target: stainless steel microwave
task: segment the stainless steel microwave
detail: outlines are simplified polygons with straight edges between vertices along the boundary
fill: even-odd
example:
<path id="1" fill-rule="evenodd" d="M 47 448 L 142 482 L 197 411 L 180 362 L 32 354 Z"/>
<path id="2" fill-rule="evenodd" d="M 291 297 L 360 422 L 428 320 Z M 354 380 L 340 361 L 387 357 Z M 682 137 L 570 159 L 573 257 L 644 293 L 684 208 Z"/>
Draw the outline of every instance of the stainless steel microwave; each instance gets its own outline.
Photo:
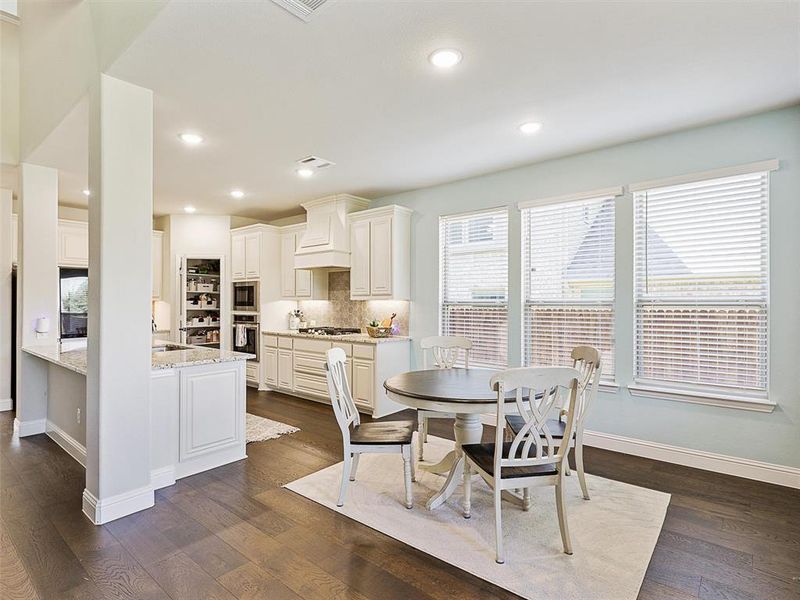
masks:
<path id="1" fill-rule="evenodd" d="M 233 285 L 233 311 L 242 311 L 255 312 L 259 311 L 259 296 L 258 292 L 259 282 L 235 282 Z"/>

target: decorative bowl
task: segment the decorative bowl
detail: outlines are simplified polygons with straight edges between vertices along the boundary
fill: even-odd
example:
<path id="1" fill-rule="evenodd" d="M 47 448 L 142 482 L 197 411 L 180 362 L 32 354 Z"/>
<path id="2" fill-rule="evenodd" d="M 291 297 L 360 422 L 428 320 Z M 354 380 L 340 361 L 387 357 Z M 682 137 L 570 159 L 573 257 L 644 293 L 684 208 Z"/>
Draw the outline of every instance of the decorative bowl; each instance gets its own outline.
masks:
<path id="1" fill-rule="evenodd" d="M 388 337 L 392 335 L 392 327 L 377 327 L 367 326 L 367 332 L 370 337 L 377 338 L 381 338 Z"/>

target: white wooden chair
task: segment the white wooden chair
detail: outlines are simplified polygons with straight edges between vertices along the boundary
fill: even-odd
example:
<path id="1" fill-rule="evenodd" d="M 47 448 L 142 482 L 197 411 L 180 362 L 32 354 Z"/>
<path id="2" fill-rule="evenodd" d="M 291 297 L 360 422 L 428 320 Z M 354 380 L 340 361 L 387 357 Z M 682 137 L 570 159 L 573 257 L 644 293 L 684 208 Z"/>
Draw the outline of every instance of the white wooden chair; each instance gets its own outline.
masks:
<path id="1" fill-rule="evenodd" d="M 415 479 L 412 451 L 414 425 L 413 421 L 392 421 L 361 424 L 360 417 L 353 400 L 345 369 L 346 355 L 342 348 L 333 348 L 327 352 L 326 373 L 328 388 L 335 416 L 342 434 L 344 450 L 344 462 L 341 486 L 337 506 L 343 507 L 348 481 L 355 481 L 359 458 L 361 453 L 397 453 L 402 455 L 404 466 L 405 494 L 405 507 L 411 509 L 413 505 L 412 483 Z"/>
<path id="2" fill-rule="evenodd" d="M 525 489 L 540 485 L 555 485 L 556 505 L 564 552 L 572 555 L 563 491 L 564 469 L 567 458 L 567 446 L 556 442 L 550 429 L 550 414 L 558 415 L 561 406 L 566 411 L 566 430 L 571 431 L 574 426 L 580 371 L 569 367 L 529 367 L 510 369 L 497 373 L 491 378 L 490 385 L 496 390 L 498 399 L 495 442 L 461 446 L 465 456 L 464 481 L 464 518 L 471 517 L 471 475 L 477 471 L 494 490 L 496 534 L 496 562 L 501 564 L 505 562 L 502 531 L 501 498 L 504 490 Z M 507 392 L 515 392 L 515 407 L 525 424 L 510 442 L 505 442 L 506 412 L 506 396 Z M 538 399 L 528 402 L 527 397 Z"/>
<path id="3" fill-rule="evenodd" d="M 471 342 L 468 338 L 459 336 L 431 336 L 422 339 L 420 343 L 423 356 L 423 369 L 428 369 L 428 354 L 430 353 L 436 368 L 453 368 L 458 361 L 462 352 L 464 356 L 464 366 L 469 369 L 469 357 L 472 346 Z M 417 409 L 418 429 L 418 460 L 423 461 L 424 445 L 427 440 L 428 428 L 428 418 L 455 418 L 454 414 Z"/>
<path id="4" fill-rule="evenodd" d="M 580 373 L 578 401 L 576 411 L 576 423 L 575 430 L 569 438 L 568 448 L 575 448 L 575 459 L 578 476 L 584 500 L 590 499 L 585 477 L 583 454 L 583 443 L 584 421 L 589 407 L 596 398 L 602 371 L 601 351 L 589 346 L 577 346 L 572 352 L 573 365 Z M 550 429 L 556 443 L 562 443 L 566 427 L 563 414 L 552 423 Z M 506 418 L 510 431 L 515 434 L 524 426 L 524 419 L 518 415 L 508 415 Z M 568 462 L 565 466 L 565 474 L 570 475 Z"/>

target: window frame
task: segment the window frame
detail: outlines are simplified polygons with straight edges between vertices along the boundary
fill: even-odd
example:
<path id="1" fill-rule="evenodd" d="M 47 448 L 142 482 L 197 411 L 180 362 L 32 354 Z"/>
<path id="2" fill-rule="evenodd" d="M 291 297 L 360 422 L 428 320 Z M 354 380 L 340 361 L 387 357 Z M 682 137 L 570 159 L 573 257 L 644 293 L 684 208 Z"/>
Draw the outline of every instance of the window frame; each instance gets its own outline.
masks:
<path id="1" fill-rule="evenodd" d="M 631 290 L 632 310 L 632 351 L 631 355 L 632 381 L 627 387 L 632 396 L 663 399 L 761 412 L 772 412 L 777 404 L 770 399 L 770 342 L 771 304 L 770 201 L 770 173 L 779 167 L 778 160 L 763 161 L 691 174 L 635 183 L 628 186 L 632 204 L 632 286 Z M 767 183 L 764 216 L 765 230 L 763 244 L 765 256 L 765 293 L 763 300 L 756 297 L 729 301 L 726 305 L 746 307 L 763 304 L 765 313 L 765 342 L 766 362 L 764 374 L 765 386 L 763 390 L 753 388 L 653 379 L 639 376 L 639 307 L 641 299 L 637 279 L 646 275 L 639 273 L 639 262 L 637 252 L 637 244 L 639 233 L 637 226 L 637 206 L 636 195 L 651 190 L 743 175 L 751 175 L 764 174 Z M 667 305 L 676 304 L 675 297 L 665 297 L 652 300 L 645 304 L 653 306 L 661 302 Z M 726 304 L 718 298 L 716 302 L 692 303 L 696 306 L 721 307 Z"/>
<path id="2" fill-rule="evenodd" d="M 501 205 L 489 208 L 439 215 L 437 227 L 438 280 L 437 335 L 449 335 L 444 329 L 444 305 L 459 305 L 451 302 L 445 303 L 444 297 L 445 291 L 445 260 L 443 252 L 445 242 L 442 238 L 443 224 L 449 227 L 452 223 L 451 219 L 470 218 L 503 213 L 506 220 L 506 235 L 505 239 L 506 261 L 506 290 L 504 303 L 496 302 L 487 302 L 459 303 L 463 306 L 505 307 L 506 330 L 504 360 L 504 364 L 490 364 L 477 361 L 471 352 L 470 357 L 470 366 L 482 368 L 502 370 L 508 368 L 510 341 L 508 334 L 508 326 L 510 315 L 510 258 L 509 251 L 511 222 L 509 206 Z M 470 243 L 468 232 L 461 232 L 461 244 L 476 243 L 481 243 L 480 239 Z"/>

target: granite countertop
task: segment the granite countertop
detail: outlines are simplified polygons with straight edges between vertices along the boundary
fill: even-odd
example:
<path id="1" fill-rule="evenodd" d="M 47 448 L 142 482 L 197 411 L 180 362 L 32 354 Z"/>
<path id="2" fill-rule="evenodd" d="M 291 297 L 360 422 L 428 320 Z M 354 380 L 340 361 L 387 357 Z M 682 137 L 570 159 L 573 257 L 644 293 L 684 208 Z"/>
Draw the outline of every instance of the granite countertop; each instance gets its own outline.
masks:
<path id="1" fill-rule="evenodd" d="M 365 333 L 357 334 L 334 335 L 330 336 L 305 333 L 301 333 L 295 330 L 270 330 L 261 332 L 265 335 L 271 335 L 320 339 L 328 341 L 375 344 L 393 342 L 411 341 L 411 338 L 407 336 L 391 336 L 383 338 L 374 338 Z"/>
<path id="2" fill-rule="evenodd" d="M 166 345 L 175 346 L 180 346 L 181 349 L 152 352 L 152 370 L 159 370 L 250 359 L 256 357 L 251 354 L 165 342 L 154 341 L 153 348 Z M 70 343 L 39 346 L 28 346 L 21 348 L 24 352 L 58 365 L 77 373 L 87 375 L 87 358 L 86 343 Z"/>

